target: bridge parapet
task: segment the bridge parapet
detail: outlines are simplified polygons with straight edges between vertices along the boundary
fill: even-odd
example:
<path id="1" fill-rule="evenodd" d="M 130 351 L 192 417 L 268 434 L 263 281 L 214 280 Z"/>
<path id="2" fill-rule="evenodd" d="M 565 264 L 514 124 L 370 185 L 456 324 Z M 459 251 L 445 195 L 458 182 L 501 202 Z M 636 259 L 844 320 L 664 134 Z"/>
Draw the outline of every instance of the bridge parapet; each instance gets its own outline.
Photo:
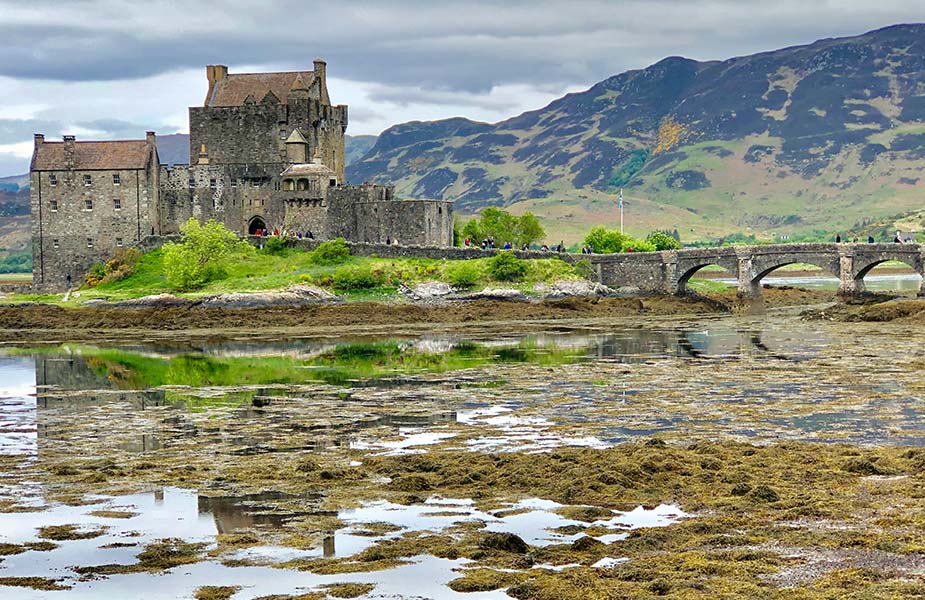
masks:
<path id="1" fill-rule="evenodd" d="M 738 280 L 738 294 L 745 296 L 759 296 L 761 291 L 761 280 L 776 269 L 790 264 L 803 263 L 816 266 L 840 279 L 839 294 L 850 295 L 864 291 L 864 277 L 872 268 L 889 260 L 897 260 L 906 264 L 924 278 L 919 294 L 925 293 L 925 248 L 919 245 L 890 244 L 811 243 L 807 244 L 783 244 L 682 249 L 675 251 L 605 255 L 594 255 L 591 259 L 602 283 L 613 286 L 634 286 L 644 290 L 681 294 L 685 292 L 688 281 L 701 269 L 709 265 L 718 265 Z"/>

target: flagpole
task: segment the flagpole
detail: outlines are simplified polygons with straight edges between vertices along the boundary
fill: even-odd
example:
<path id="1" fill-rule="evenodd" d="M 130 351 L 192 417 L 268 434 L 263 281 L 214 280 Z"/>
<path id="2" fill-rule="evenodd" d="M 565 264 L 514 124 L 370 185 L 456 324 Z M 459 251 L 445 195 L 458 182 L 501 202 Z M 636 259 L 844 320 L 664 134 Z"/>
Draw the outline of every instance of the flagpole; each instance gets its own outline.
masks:
<path id="1" fill-rule="evenodd" d="M 621 187 L 619 194 L 619 198 L 620 220 L 620 230 L 621 236 L 624 232 L 624 225 L 623 202 L 623 192 Z"/>

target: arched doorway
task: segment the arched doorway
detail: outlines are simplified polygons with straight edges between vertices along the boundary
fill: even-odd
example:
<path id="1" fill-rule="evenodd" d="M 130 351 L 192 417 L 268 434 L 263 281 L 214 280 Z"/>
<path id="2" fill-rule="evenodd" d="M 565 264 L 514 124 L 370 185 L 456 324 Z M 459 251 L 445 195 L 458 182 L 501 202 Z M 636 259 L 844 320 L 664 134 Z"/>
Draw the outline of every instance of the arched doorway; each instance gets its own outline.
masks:
<path id="1" fill-rule="evenodd" d="M 248 226 L 248 235 L 255 235 L 258 230 L 265 230 L 266 226 L 265 222 L 262 217 L 256 216 L 251 219 Z"/>

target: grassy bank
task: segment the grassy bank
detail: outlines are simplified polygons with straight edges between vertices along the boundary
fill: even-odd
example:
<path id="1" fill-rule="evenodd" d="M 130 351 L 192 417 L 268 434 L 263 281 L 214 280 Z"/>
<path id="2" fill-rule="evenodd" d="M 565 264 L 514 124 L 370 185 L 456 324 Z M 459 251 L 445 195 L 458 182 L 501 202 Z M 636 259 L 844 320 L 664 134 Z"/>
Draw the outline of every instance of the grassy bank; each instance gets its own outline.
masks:
<path id="1" fill-rule="evenodd" d="M 223 274 L 194 291 L 178 292 L 169 284 L 165 271 L 163 250 L 159 249 L 145 254 L 139 259 L 131 274 L 117 281 L 105 282 L 93 287 L 84 286 L 65 303 L 61 294 L 16 296 L 16 300 L 63 304 L 73 304 L 91 299 L 124 300 L 150 295 L 169 293 L 191 298 L 233 292 L 254 292 L 276 290 L 299 284 L 321 287 L 352 301 L 400 298 L 396 294 L 400 286 L 413 287 L 419 283 L 432 281 L 445 282 L 459 289 L 472 290 L 501 286 L 533 293 L 535 284 L 582 279 L 581 270 L 557 258 L 516 261 L 522 271 L 512 275 L 499 277 L 492 258 L 484 258 L 458 261 L 411 258 L 401 259 L 348 256 L 337 264 L 320 264 L 314 253 L 290 248 L 274 253 L 263 250 L 228 261 Z"/>

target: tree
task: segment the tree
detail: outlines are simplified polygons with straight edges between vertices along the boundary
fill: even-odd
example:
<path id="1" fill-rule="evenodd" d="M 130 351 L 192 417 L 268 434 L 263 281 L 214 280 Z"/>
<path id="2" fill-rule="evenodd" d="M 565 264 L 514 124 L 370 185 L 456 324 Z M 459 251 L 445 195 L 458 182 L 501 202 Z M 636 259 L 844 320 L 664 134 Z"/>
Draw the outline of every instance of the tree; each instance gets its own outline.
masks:
<path id="1" fill-rule="evenodd" d="M 545 231 L 536 216 L 529 212 L 525 212 L 518 220 L 517 227 L 518 238 L 516 242 L 518 246 L 525 244 L 531 244 L 545 238 Z"/>
<path id="2" fill-rule="evenodd" d="M 470 239 L 477 243 L 486 238 L 493 238 L 499 245 L 509 241 L 513 246 L 518 247 L 524 244 L 531 244 L 544 238 L 545 232 L 537 217 L 528 211 L 518 218 L 503 210 L 493 207 L 488 207 L 483 210 L 479 218 L 471 219 L 462 230 L 462 237 Z"/>
<path id="3" fill-rule="evenodd" d="M 660 251 L 667 250 L 676 250 L 681 248 L 680 241 L 670 234 L 660 231 L 653 231 L 647 236 L 646 241 L 654 246 L 656 250 Z"/>
<path id="4" fill-rule="evenodd" d="M 624 245 L 629 238 L 623 234 L 616 230 L 609 230 L 602 226 L 597 226 L 590 231 L 584 240 L 584 244 L 592 249 L 596 253 L 602 254 L 609 253 L 617 253 L 623 251 Z"/>
<path id="5" fill-rule="evenodd" d="M 181 227 L 182 242 L 178 244 L 172 243 L 165 244 L 162 250 L 165 275 L 170 286 L 178 290 L 188 290 L 197 288 L 212 280 L 224 276 L 228 260 L 235 256 L 244 257 L 253 253 L 254 249 L 250 244 L 238 238 L 236 234 L 217 221 L 210 220 L 201 225 L 196 219 L 192 218 Z"/>

